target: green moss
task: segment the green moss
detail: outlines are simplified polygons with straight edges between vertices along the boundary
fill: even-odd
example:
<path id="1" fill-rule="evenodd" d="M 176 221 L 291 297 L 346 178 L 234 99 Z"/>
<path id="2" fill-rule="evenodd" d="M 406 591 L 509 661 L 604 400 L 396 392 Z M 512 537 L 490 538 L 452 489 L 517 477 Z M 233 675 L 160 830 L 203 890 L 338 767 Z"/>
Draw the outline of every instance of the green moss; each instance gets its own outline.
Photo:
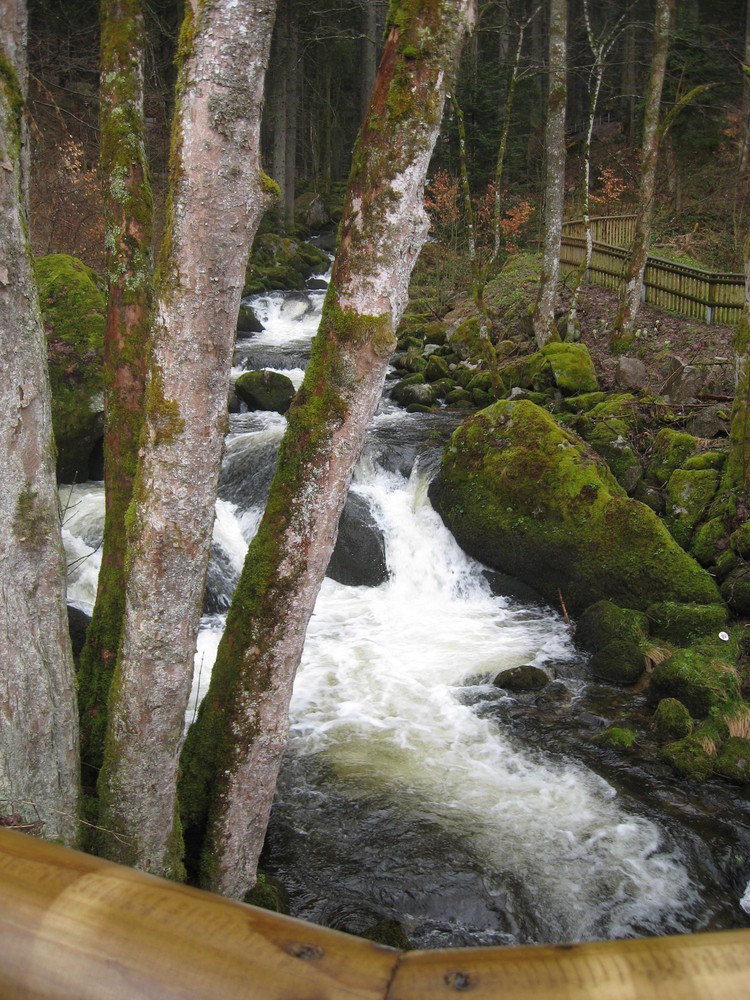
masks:
<path id="1" fill-rule="evenodd" d="M 706 470 L 710 469 L 717 470 L 721 470 L 726 460 L 726 454 L 714 451 L 708 451 L 693 456 L 687 459 L 682 466 L 685 470 Z"/>
<path id="2" fill-rule="evenodd" d="M 721 751 L 717 765 L 718 773 L 737 784 L 750 785 L 750 740 L 738 737 L 732 737 L 726 741 Z"/>
<path id="3" fill-rule="evenodd" d="M 715 495 L 719 482 L 719 472 L 713 469 L 689 470 L 678 468 L 672 473 L 666 487 L 667 503 L 664 520 L 673 536 L 683 548 L 688 549 L 696 526 L 701 520 L 708 509 Z"/>
<path id="4" fill-rule="evenodd" d="M 565 395 L 578 395 L 595 392 L 598 388 L 595 370 L 586 346 L 582 344 L 552 343 L 542 348 L 540 353 L 549 363 L 556 386 Z"/>
<path id="5" fill-rule="evenodd" d="M 644 655 L 639 646 L 627 640 L 615 639 L 596 652 L 590 660 L 589 668 L 594 676 L 610 683 L 621 685 L 630 685 L 636 683 L 646 670 L 646 663 Z"/>
<path id="6" fill-rule="evenodd" d="M 587 607 L 578 620 L 576 627 L 576 642 L 592 652 L 597 652 L 615 640 L 626 641 L 639 646 L 646 642 L 649 634 L 648 616 L 642 612 L 619 607 L 611 601 L 603 600 Z"/>
<path id="7" fill-rule="evenodd" d="M 528 401 L 500 401 L 463 424 L 454 434 L 449 447 L 445 449 L 435 499 L 441 513 L 463 548 L 494 568 L 525 580 L 557 605 L 559 587 L 570 612 L 576 614 L 599 598 L 609 599 L 622 606 L 643 609 L 659 598 L 698 603 L 718 603 L 718 593 L 712 578 L 679 548 L 651 509 L 628 498 L 605 466 L 580 438 L 556 424 L 550 414 Z"/>
<path id="8" fill-rule="evenodd" d="M 385 946 L 403 951 L 411 950 L 411 944 L 400 923 L 393 918 L 385 918 L 379 921 L 361 936 L 366 939 Z"/>
<path id="9" fill-rule="evenodd" d="M 592 742 L 599 745 L 622 751 L 631 749 L 637 741 L 637 736 L 632 730 L 624 727 L 612 726 L 601 733 L 594 736 Z"/>
<path id="10" fill-rule="evenodd" d="M 183 433 L 185 424 L 176 400 L 170 399 L 165 395 L 162 373 L 158 364 L 152 363 L 147 389 L 146 410 L 150 431 L 153 437 L 153 444 L 167 443 Z"/>
<path id="11" fill-rule="evenodd" d="M 694 736 L 689 736 L 665 746 L 662 751 L 663 755 L 681 776 L 697 782 L 703 782 L 713 774 L 717 763 L 715 756 L 707 752 L 702 743 Z"/>
<path id="12" fill-rule="evenodd" d="M 726 625 L 728 617 L 726 606 L 719 604 L 701 605 L 673 602 L 657 602 L 647 608 L 647 613 L 652 634 L 683 647 L 701 636 L 710 635 L 715 638 Z"/>
<path id="13" fill-rule="evenodd" d="M 682 702 L 675 698 L 664 698 L 658 704 L 654 716 L 654 721 L 657 737 L 660 743 L 674 742 L 692 734 L 693 724 L 690 714 Z"/>
<path id="14" fill-rule="evenodd" d="M 714 517 L 699 526 L 693 538 L 691 545 L 691 553 L 701 565 L 708 567 L 714 563 L 717 552 L 717 545 L 726 535 L 726 528 L 722 517 Z"/>
<path id="15" fill-rule="evenodd" d="M 47 341 L 51 392 L 53 429 L 58 452 L 57 467 L 60 480 L 66 482 L 89 479 L 89 457 L 103 434 L 104 349 L 105 303 L 103 283 L 97 274 L 76 258 L 56 253 L 36 260 L 36 271 L 40 302 Z"/>
<path id="16" fill-rule="evenodd" d="M 648 476 L 651 481 L 659 485 L 663 485 L 668 481 L 675 470 L 683 465 L 685 461 L 696 453 L 698 446 L 696 439 L 687 433 L 676 431 L 670 428 L 664 428 L 658 432 L 653 444 L 651 461 L 648 468 Z"/>
<path id="17" fill-rule="evenodd" d="M 0 83 L 4 90 L 9 110 L 9 116 L 8 129 L 14 149 L 14 159 L 18 159 L 20 152 L 24 104 L 21 86 L 15 69 L 2 52 L 0 52 Z"/>
<path id="18" fill-rule="evenodd" d="M 253 889 L 245 895 L 244 900 L 248 904 L 277 913 L 289 915 L 289 905 L 287 893 L 282 884 L 276 879 L 271 876 L 259 871 L 257 877 L 256 883 Z"/>
<path id="19" fill-rule="evenodd" d="M 737 656 L 736 638 L 730 633 L 731 641 L 726 643 L 714 636 L 701 639 L 688 648 L 677 650 L 670 659 L 658 665 L 651 674 L 650 687 L 655 698 L 672 697 L 681 701 L 693 717 L 700 718 L 706 717 L 710 711 L 740 697 L 740 686 L 735 664 Z"/>

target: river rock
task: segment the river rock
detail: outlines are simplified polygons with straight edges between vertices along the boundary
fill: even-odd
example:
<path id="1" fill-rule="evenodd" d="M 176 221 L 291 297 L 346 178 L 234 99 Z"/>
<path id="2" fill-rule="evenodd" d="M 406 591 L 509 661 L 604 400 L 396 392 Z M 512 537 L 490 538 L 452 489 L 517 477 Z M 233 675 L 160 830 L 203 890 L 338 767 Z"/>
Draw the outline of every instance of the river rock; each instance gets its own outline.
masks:
<path id="1" fill-rule="evenodd" d="M 577 614 L 598 599 L 607 598 L 619 605 L 643 610 L 658 599 L 708 604 L 720 603 L 714 579 L 680 548 L 651 509 L 628 497 L 607 468 L 585 442 L 557 424 L 549 413 L 526 400 L 497 402 L 460 425 L 443 453 L 440 477 L 433 494 L 439 511 L 464 549 L 490 567 L 520 578 L 541 592 L 550 603 L 558 604 L 560 589 L 570 614 Z"/>
<path id="2" fill-rule="evenodd" d="M 280 373 L 268 369 L 261 371 L 251 371 L 242 373 L 237 379 L 235 385 L 235 391 L 239 399 L 247 405 L 250 410 L 274 411 L 283 414 L 288 410 L 295 393 L 294 385 L 288 377 Z"/>
<path id="3" fill-rule="evenodd" d="M 494 678 L 493 685 L 515 693 L 530 692 L 537 692 L 546 687 L 549 682 L 549 678 L 546 672 L 540 668 L 529 665 L 523 665 L 504 670 Z"/>
<path id="4" fill-rule="evenodd" d="M 103 356 L 105 316 L 105 298 L 103 280 L 80 260 L 63 254 L 56 254 L 37 259 L 36 268 L 42 317 L 46 334 L 52 403 L 52 419 L 57 455 L 57 474 L 59 481 L 68 483 L 103 477 L 104 389 Z"/>
<path id="5" fill-rule="evenodd" d="M 75 661 L 77 662 L 84 645 L 87 630 L 92 617 L 84 611 L 72 605 L 68 605 L 67 608 L 69 630 L 73 655 Z"/>
<path id="6" fill-rule="evenodd" d="M 662 390 L 662 394 L 672 402 L 679 405 L 692 402 L 697 398 L 704 385 L 704 377 L 699 368 L 686 364 L 680 357 L 675 356 L 670 359 L 668 376 Z"/>
<path id="7" fill-rule="evenodd" d="M 640 359 L 622 356 L 618 360 L 615 371 L 615 383 L 617 387 L 623 389 L 627 392 L 639 392 L 645 387 L 648 381 L 648 372 L 646 366 Z"/>
<path id="8" fill-rule="evenodd" d="M 238 337 L 248 336 L 254 333 L 262 332 L 263 326 L 254 311 L 251 307 L 243 303 L 240 306 L 238 315 L 237 332 Z"/>
<path id="9" fill-rule="evenodd" d="M 592 674 L 597 678 L 617 685 L 630 685 L 636 683 L 646 670 L 646 662 L 643 654 L 637 645 L 626 640 L 614 640 L 595 653 L 592 657 L 589 666 Z"/>
<path id="10" fill-rule="evenodd" d="M 389 575 L 386 562 L 384 538 L 372 515 L 367 501 L 356 493 L 350 491 L 340 519 L 336 545 L 327 569 L 327 575 L 338 582 L 350 586 L 377 586 L 386 581 Z"/>
<path id="11" fill-rule="evenodd" d="M 294 206 L 295 218 L 309 229 L 316 229 L 326 226 L 329 221 L 329 215 L 322 198 L 316 192 L 305 192 L 295 199 Z"/>

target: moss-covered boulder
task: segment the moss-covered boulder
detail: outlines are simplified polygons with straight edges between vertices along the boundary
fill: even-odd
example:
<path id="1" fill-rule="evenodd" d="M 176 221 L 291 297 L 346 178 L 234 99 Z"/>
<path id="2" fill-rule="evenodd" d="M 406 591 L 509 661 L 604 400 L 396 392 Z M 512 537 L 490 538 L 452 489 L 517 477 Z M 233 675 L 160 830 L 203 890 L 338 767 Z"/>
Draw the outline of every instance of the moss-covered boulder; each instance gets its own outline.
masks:
<path id="1" fill-rule="evenodd" d="M 650 480 L 658 485 L 663 485 L 667 483 L 675 470 L 681 467 L 689 458 L 698 452 L 698 442 L 694 437 L 687 433 L 676 431 L 671 428 L 662 428 L 656 435 L 652 448 L 651 460 L 649 464 L 647 473 Z"/>
<path id="2" fill-rule="evenodd" d="M 727 567 L 728 571 L 721 585 L 721 592 L 722 596 L 729 606 L 737 615 L 745 617 L 750 616 L 750 566 L 743 563 L 730 568 L 732 561 L 739 559 L 734 552 L 727 552 L 717 561 L 717 569 L 720 576 L 724 576 L 723 569 Z"/>
<path id="3" fill-rule="evenodd" d="M 586 608 L 579 618 L 576 628 L 576 642 L 591 652 L 595 653 L 614 641 L 626 641 L 639 646 L 647 640 L 649 633 L 648 617 L 645 613 L 628 608 L 620 608 L 610 600 L 602 600 Z"/>
<path id="4" fill-rule="evenodd" d="M 739 737 L 730 737 L 723 746 L 716 766 L 717 772 L 726 778 L 736 783 L 746 785 L 750 784 L 750 740 Z"/>
<path id="5" fill-rule="evenodd" d="M 710 519 L 699 526 L 692 540 L 690 551 L 700 564 L 707 567 L 712 565 L 717 557 L 719 544 L 726 536 L 726 528 L 723 518 L 718 516 Z"/>
<path id="6" fill-rule="evenodd" d="M 666 489 L 667 501 L 664 520 L 673 536 L 683 548 L 688 549 L 696 526 L 702 519 L 715 495 L 719 482 L 719 472 L 714 469 L 689 469 L 677 468 L 670 477 Z"/>
<path id="7" fill-rule="evenodd" d="M 101 445 L 104 431 L 104 387 L 103 360 L 105 313 L 104 283 L 100 277 L 78 259 L 62 254 L 55 254 L 36 260 L 36 267 L 42 316 L 46 335 L 52 400 L 52 420 L 57 452 L 57 476 L 63 483 L 102 477 Z"/>
<path id="8" fill-rule="evenodd" d="M 740 682 L 734 665 L 737 655 L 735 642 L 726 643 L 717 638 L 705 638 L 684 649 L 679 649 L 668 659 L 656 666 L 650 678 L 650 690 L 653 698 L 671 697 L 680 700 L 694 718 L 704 718 L 712 710 L 740 698 Z"/>
<path id="9" fill-rule="evenodd" d="M 237 327 L 237 333 L 240 337 L 249 335 L 263 331 L 263 326 L 251 306 L 242 303 L 239 309 Z"/>
<path id="10" fill-rule="evenodd" d="M 306 279 L 313 275 L 326 273 L 330 266 L 330 259 L 326 253 L 312 244 L 273 233 L 264 233 L 256 237 L 246 271 L 243 296 L 276 289 L 304 289 Z"/>
<path id="11" fill-rule="evenodd" d="M 711 752 L 697 736 L 691 735 L 663 746 L 662 752 L 667 761 L 671 764 L 680 776 L 698 782 L 703 782 L 714 773 L 717 762 L 715 751 Z"/>
<path id="12" fill-rule="evenodd" d="M 579 343 L 550 343 L 541 349 L 537 357 L 542 359 L 549 371 L 554 385 L 566 396 L 576 396 L 597 391 L 598 385 L 594 366 L 586 346 Z"/>
<path id="13" fill-rule="evenodd" d="M 690 714 L 684 704 L 677 698 L 664 698 L 658 703 L 653 720 L 657 738 L 660 743 L 674 742 L 692 734 L 693 724 Z"/>
<path id="14" fill-rule="evenodd" d="M 529 665 L 522 665 L 501 671 L 494 679 L 493 685 L 515 693 L 534 692 L 542 690 L 549 682 L 549 677 L 545 671 L 540 668 Z"/>
<path id="15" fill-rule="evenodd" d="M 244 900 L 248 904 L 274 912 L 289 915 L 289 906 L 288 895 L 282 883 L 273 877 L 262 872 L 258 872 L 256 883 L 253 889 L 245 895 Z"/>
<path id="16" fill-rule="evenodd" d="M 628 497 L 599 458 L 579 437 L 559 426 L 549 413 L 526 400 L 497 402 L 458 427 L 443 454 L 440 477 L 433 491 L 436 506 L 461 545 L 471 554 L 493 568 L 527 582 L 555 604 L 560 590 L 572 615 L 600 599 L 609 599 L 622 606 L 644 609 L 659 599 L 707 604 L 720 602 L 714 581 L 674 540 L 650 508 Z"/>
<path id="17" fill-rule="evenodd" d="M 430 407 L 435 403 L 438 397 L 438 393 L 435 387 L 426 381 L 421 373 L 416 373 L 400 381 L 393 386 L 390 394 L 392 399 L 401 406 L 420 405 Z"/>
<path id="18" fill-rule="evenodd" d="M 729 613 L 723 604 L 700 605 L 661 601 L 649 606 L 647 612 L 651 633 L 679 646 L 687 645 L 697 638 L 706 635 L 716 636 L 726 625 Z"/>
<path id="19" fill-rule="evenodd" d="M 646 670 L 646 659 L 639 646 L 632 642 L 620 639 L 612 641 L 595 653 L 591 658 L 589 668 L 594 677 L 610 683 L 625 686 L 634 684 L 639 680 Z"/>
<path id="20" fill-rule="evenodd" d="M 637 740 L 636 732 L 624 726 L 610 726 L 605 730 L 592 738 L 592 742 L 598 745 L 607 747 L 619 751 L 626 751 L 632 748 Z"/>
<path id="21" fill-rule="evenodd" d="M 363 938 L 385 946 L 403 951 L 411 950 L 411 944 L 401 924 L 393 918 L 384 918 L 371 927 L 362 934 Z"/>
<path id="22" fill-rule="evenodd" d="M 237 379 L 235 385 L 235 391 L 239 399 L 243 402 L 252 410 L 274 411 L 283 414 L 288 410 L 295 393 L 294 385 L 288 377 L 278 372 L 269 369 L 261 371 L 251 371 L 242 373 Z"/>

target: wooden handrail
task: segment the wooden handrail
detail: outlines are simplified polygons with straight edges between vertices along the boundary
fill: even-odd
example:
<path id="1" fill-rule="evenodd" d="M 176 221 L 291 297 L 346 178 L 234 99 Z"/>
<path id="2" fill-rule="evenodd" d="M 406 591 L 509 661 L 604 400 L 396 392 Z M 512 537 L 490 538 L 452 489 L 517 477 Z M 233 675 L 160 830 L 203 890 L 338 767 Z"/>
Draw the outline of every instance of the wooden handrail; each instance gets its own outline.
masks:
<path id="1" fill-rule="evenodd" d="M 439 1000 L 465 993 L 474 1000 L 657 1000 L 745 1000 L 750 994 L 750 930 L 667 938 L 602 942 L 563 947 L 545 946 L 401 952 L 341 933 L 251 907 L 156 878 L 5 829 L 0 829 L 0 997 L 29 1000 L 144 1000 L 236 1000 Z"/>

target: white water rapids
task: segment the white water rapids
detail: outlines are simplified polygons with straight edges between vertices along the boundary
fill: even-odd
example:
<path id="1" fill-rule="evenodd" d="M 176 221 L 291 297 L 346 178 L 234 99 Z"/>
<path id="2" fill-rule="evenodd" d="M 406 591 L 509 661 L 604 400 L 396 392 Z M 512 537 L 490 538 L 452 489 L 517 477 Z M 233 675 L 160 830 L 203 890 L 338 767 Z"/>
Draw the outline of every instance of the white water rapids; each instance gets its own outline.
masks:
<path id="1" fill-rule="evenodd" d="M 298 842 L 276 866 L 298 892 L 296 914 L 321 918 L 337 902 L 360 899 L 367 912 L 398 916 L 417 944 L 486 943 L 535 940 L 564 941 L 686 931 L 700 925 L 700 898 L 692 884 L 683 851 L 664 827 L 623 807 L 615 790 L 592 770 L 513 739 L 482 706 L 504 697 L 490 681 L 503 668 L 532 663 L 560 676 L 574 699 L 582 686 L 574 668 L 579 659 L 562 618 L 548 610 L 493 595 L 480 566 L 461 551 L 428 501 L 428 477 L 416 465 L 408 476 L 381 465 L 373 448 L 358 465 L 353 489 L 366 499 L 385 540 L 389 579 L 378 587 L 350 587 L 326 578 L 311 621 L 292 699 L 290 742 L 272 823 L 270 855 L 287 834 Z M 261 514 L 264 490 L 254 480 L 268 482 L 285 419 L 273 414 L 239 414 L 231 419 L 218 502 L 209 583 L 217 596 L 213 612 L 203 617 L 187 724 L 193 720 L 197 694 L 204 695 L 224 621 L 222 614 Z M 254 304 L 267 330 L 238 344 L 237 365 L 285 367 L 282 349 L 293 344 L 289 368 L 298 384 L 304 364 L 304 349 L 317 325 L 321 295 L 287 297 L 277 292 Z M 63 530 L 69 562 L 69 601 L 86 608 L 94 601 L 104 493 L 99 483 L 72 487 Z M 415 417 L 388 409 L 375 420 L 374 434 L 396 443 Z M 291 875 L 285 866 L 299 849 L 306 872 Z M 365 814 L 366 834 L 355 834 L 352 823 Z"/>

